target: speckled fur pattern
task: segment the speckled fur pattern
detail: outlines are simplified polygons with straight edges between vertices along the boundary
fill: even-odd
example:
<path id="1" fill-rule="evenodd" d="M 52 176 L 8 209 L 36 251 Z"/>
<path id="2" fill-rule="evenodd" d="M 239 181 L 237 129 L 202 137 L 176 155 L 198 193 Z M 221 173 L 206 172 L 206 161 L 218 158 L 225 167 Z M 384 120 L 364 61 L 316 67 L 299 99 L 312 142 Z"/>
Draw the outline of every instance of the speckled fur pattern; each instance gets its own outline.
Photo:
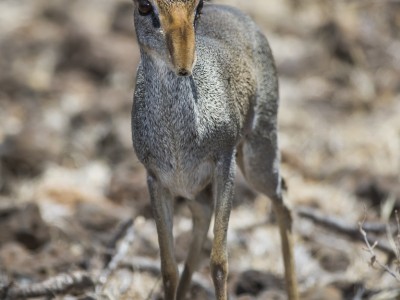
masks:
<path id="1" fill-rule="evenodd" d="M 191 199 L 211 181 L 213 169 L 220 156 L 233 151 L 234 147 L 248 134 L 259 119 L 265 117 L 270 124 L 270 132 L 261 133 L 268 138 L 276 139 L 276 120 L 278 96 L 276 74 L 271 55 L 265 39 L 251 20 L 234 9 L 220 6 L 207 5 L 196 29 L 196 45 L 197 61 L 191 77 L 177 77 L 170 69 L 163 59 L 142 49 L 142 60 L 138 70 L 132 121 L 134 147 L 140 160 L 158 179 L 176 177 L 179 181 L 182 176 L 187 184 L 183 187 L 186 191 L 183 195 L 173 194 Z M 263 75 L 273 81 L 259 82 Z M 274 153 L 265 153 L 266 158 L 275 157 Z M 232 28 L 236 29 L 234 40 L 232 36 Z M 257 97 L 264 92 L 268 97 Z M 253 116 L 253 110 L 257 110 L 255 120 Z M 269 74 L 263 74 L 262 66 Z M 200 176 L 194 176 L 198 169 Z"/>
<path id="2" fill-rule="evenodd" d="M 171 204 L 174 198 L 180 197 L 215 208 L 214 242 L 211 257 L 211 267 L 217 299 L 227 299 L 226 288 L 227 265 L 226 234 L 231 202 L 236 160 L 249 183 L 272 199 L 278 215 L 283 224 L 281 228 L 282 239 L 290 231 L 291 221 L 290 213 L 282 201 L 279 168 L 279 157 L 277 137 L 278 84 L 274 61 L 267 41 L 253 21 L 238 10 L 224 6 L 206 4 L 202 14 L 195 27 L 196 41 L 196 60 L 191 77 L 179 77 L 173 71 L 163 35 L 163 28 L 155 29 L 151 18 L 140 16 L 135 9 L 135 23 L 138 40 L 141 48 L 141 61 L 138 69 L 132 116 L 132 134 L 134 147 L 139 159 L 145 166 L 148 172 L 150 193 L 159 236 L 165 293 L 168 300 L 183 299 L 196 264 L 190 265 L 190 259 L 199 251 L 194 248 L 190 251 L 183 277 L 177 289 L 177 271 L 173 256 Z M 194 232 L 194 244 L 202 245 L 209 223 L 197 228 L 195 223 Z M 173 0 L 152 0 L 155 10 L 162 5 L 173 5 Z M 211 187 L 213 197 L 206 204 L 201 194 Z M 285 264 L 286 272 L 294 273 L 292 257 Z M 286 275 L 288 286 L 295 290 L 294 275 Z M 284 255 L 292 256 L 291 249 L 283 249 Z M 294 290 L 288 298 L 297 299 Z M 197 210 L 192 210 L 193 217 L 197 217 Z M 193 2 L 198 0 L 186 0 L 179 3 Z"/>

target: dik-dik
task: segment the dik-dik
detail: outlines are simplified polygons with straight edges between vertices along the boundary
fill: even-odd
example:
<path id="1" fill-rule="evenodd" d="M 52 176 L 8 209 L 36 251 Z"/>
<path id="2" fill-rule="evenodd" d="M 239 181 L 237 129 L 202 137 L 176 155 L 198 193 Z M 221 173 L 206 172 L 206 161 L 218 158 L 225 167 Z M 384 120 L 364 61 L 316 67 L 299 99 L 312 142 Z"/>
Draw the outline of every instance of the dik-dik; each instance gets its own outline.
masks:
<path id="1" fill-rule="evenodd" d="M 238 10 L 224 6 L 209 4 L 203 4 L 203 0 L 133 0 L 136 32 L 141 54 L 141 61 L 138 69 L 132 116 L 133 143 L 139 160 L 146 166 L 152 209 L 157 228 L 161 257 L 161 266 L 166 300 L 184 299 L 190 286 L 192 274 L 198 268 L 201 249 L 206 238 L 213 212 L 215 212 L 214 237 L 211 255 L 211 271 L 217 300 L 228 299 L 227 286 L 228 265 L 227 252 L 227 235 L 231 206 L 236 162 L 247 180 L 256 190 L 268 196 L 272 201 L 280 229 L 288 294 L 290 299 L 298 299 L 291 233 L 291 213 L 283 201 L 279 168 L 280 162 L 277 139 L 278 84 L 273 58 L 267 40 L 252 20 Z M 183 272 L 180 278 L 174 254 L 173 228 L 173 203 L 176 198 L 186 198 L 193 217 L 193 236 Z"/>

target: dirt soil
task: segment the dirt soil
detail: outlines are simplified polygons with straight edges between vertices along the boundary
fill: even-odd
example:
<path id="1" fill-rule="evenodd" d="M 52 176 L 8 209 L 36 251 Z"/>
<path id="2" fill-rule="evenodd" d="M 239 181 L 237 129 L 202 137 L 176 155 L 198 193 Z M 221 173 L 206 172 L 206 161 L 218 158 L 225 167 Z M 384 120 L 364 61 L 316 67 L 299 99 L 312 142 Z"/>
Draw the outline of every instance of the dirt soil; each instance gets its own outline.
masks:
<path id="1" fill-rule="evenodd" d="M 122 0 L 34 0 L 1 0 L 0 5 L 0 299 L 26 299 L 29 295 L 38 299 L 162 299 L 157 237 L 149 203 L 144 170 L 136 158 L 131 145 L 130 116 L 136 69 L 140 56 L 134 33 L 131 2 Z M 301 294 L 303 300 L 368 299 L 400 299 L 399 249 L 400 240 L 397 236 L 395 212 L 400 206 L 400 2 L 387 0 L 375 1 L 220 0 L 250 13 L 268 37 L 279 69 L 281 98 L 280 123 L 280 142 L 282 153 L 282 172 L 288 187 L 287 200 L 294 209 L 295 255 Z M 269 200 L 248 188 L 239 174 L 229 232 L 230 290 L 233 299 L 285 299 L 280 241 Z M 183 263 L 191 236 L 191 218 L 184 201 L 176 204 L 175 222 L 176 252 L 178 262 Z M 208 259 L 212 237 L 210 230 L 209 240 L 204 248 L 201 269 L 196 275 L 189 299 L 213 299 Z M 358 229 L 359 222 L 365 219 L 367 233 L 372 245 L 377 239 L 380 243 L 369 253 Z M 70 283 L 44 293 L 38 290 L 54 285 L 57 278 L 68 278 Z M 388 266 L 385 272 L 378 264 Z"/>

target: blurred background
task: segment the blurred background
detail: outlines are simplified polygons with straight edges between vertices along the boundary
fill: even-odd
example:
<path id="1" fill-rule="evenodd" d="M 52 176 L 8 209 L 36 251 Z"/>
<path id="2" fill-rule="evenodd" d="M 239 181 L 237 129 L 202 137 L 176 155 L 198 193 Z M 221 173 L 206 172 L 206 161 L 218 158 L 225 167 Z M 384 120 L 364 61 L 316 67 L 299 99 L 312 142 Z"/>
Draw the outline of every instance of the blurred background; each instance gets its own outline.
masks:
<path id="1" fill-rule="evenodd" d="M 94 281 L 79 289 L 61 291 L 56 299 L 160 299 L 161 282 L 158 268 L 158 243 L 150 209 L 143 167 L 138 162 L 131 147 L 130 112 L 139 52 L 134 33 L 131 2 L 126 0 L 0 0 L 0 300 L 10 289 L 27 287 L 60 274 L 83 272 Z M 295 252 L 302 299 L 399 299 L 400 280 L 375 265 L 370 267 L 372 254 L 367 251 L 358 231 L 358 222 L 364 219 L 375 226 L 368 234 L 372 241 L 379 240 L 381 248 L 375 250 L 376 258 L 398 277 L 399 240 L 396 236 L 395 212 L 400 206 L 400 2 L 387 0 L 331 1 L 304 0 L 221 0 L 217 2 L 236 6 L 251 15 L 269 39 L 279 71 L 281 92 L 280 139 L 283 160 L 282 169 L 288 188 L 288 201 L 296 212 L 294 227 L 296 243 Z M 278 229 L 270 215 L 270 203 L 266 198 L 250 190 L 239 175 L 229 233 L 230 292 L 239 299 L 285 299 Z M 177 203 L 175 225 L 177 260 L 183 262 L 190 238 L 191 218 L 184 203 Z M 208 265 L 211 238 L 204 250 L 204 260 L 189 299 L 212 299 Z M 318 218 L 334 222 L 328 228 L 314 221 Z M 391 224 L 388 236 L 384 224 Z M 342 224 L 347 231 L 336 230 Z"/>

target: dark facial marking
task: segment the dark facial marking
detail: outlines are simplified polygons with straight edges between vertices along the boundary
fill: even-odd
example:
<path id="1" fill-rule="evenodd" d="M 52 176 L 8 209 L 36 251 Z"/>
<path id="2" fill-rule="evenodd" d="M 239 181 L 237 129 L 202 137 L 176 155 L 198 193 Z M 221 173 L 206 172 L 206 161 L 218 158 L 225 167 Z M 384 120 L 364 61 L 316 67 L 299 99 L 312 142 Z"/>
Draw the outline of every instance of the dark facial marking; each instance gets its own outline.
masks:
<path id="1" fill-rule="evenodd" d="M 161 25 L 159 18 L 153 10 L 153 13 L 151 14 L 152 22 L 153 26 L 158 29 L 159 27 L 160 29 Z"/>
<path id="2" fill-rule="evenodd" d="M 204 6 L 204 2 L 205 1 L 201 0 L 200 1 L 197 7 L 196 12 L 196 18 L 199 18 L 202 12 L 203 6 Z"/>

